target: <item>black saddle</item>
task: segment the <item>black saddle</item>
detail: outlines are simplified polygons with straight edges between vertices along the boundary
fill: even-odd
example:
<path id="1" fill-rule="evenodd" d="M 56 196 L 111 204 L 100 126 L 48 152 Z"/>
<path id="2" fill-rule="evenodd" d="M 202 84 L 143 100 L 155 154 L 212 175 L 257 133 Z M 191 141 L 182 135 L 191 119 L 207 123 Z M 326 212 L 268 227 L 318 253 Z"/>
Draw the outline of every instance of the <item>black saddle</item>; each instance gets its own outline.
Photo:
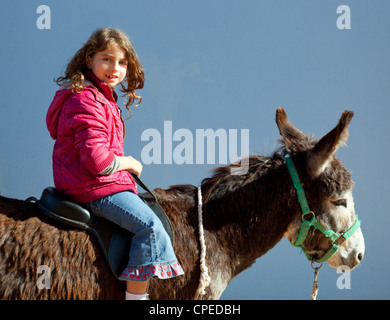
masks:
<path id="1" fill-rule="evenodd" d="M 100 218 L 91 214 L 88 210 L 77 204 L 66 199 L 66 197 L 53 187 L 49 187 L 44 190 L 38 203 L 41 212 L 47 216 L 67 225 L 90 232 L 94 235 L 101 247 L 112 271 L 118 279 L 120 275 L 126 267 L 128 262 L 131 242 L 133 234 L 105 219 Z M 173 246 L 174 240 L 174 236 L 170 222 L 166 214 L 158 203 L 155 196 L 137 176 L 133 175 L 135 181 L 147 192 L 138 194 L 143 201 L 154 211 L 161 221 L 170 238 Z"/>

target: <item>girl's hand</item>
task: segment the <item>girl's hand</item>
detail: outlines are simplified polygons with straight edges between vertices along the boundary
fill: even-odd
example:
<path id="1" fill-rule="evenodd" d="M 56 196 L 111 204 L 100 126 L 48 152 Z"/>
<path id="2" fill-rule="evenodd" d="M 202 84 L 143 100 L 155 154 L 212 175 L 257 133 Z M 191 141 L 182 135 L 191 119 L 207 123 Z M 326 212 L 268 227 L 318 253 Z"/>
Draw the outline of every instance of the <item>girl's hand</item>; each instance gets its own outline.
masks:
<path id="1" fill-rule="evenodd" d="M 141 173 L 143 168 L 142 164 L 137 160 L 130 156 L 126 156 L 128 157 L 118 157 L 120 162 L 119 170 L 126 170 L 137 175 L 138 176 L 140 176 Z"/>

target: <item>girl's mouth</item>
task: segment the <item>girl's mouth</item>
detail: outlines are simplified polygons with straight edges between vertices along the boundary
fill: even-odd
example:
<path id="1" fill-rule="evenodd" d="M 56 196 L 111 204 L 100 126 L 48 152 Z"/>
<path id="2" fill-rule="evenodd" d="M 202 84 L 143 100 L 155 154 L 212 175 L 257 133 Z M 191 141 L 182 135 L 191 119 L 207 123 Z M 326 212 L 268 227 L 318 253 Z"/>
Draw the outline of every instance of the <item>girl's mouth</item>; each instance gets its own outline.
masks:
<path id="1" fill-rule="evenodd" d="M 110 79 L 117 79 L 118 77 L 119 76 L 106 74 L 105 76 Z"/>

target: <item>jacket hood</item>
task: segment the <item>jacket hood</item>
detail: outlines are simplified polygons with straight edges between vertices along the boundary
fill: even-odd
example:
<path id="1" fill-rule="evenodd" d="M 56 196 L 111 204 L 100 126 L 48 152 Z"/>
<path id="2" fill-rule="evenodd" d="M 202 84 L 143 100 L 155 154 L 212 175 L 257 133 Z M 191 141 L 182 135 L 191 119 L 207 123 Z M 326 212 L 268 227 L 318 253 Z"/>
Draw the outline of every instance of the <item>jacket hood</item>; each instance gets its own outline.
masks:
<path id="1" fill-rule="evenodd" d="M 49 108 L 46 117 L 46 121 L 47 127 L 52 138 L 55 139 L 57 138 L 58 123 L 62 108 L 65 103 L 72 95 L 72 89 L 63 89 L 57 91 Z"/>
<path id="2" fill-rule="evenodd" d="M 46 120 L 47 127 L 49 131 L 52 138 L 55 139 L 57 138 L 58 121 L 63 106 L 66 102 L 73 94 L 72 89 L 68 87 L 62 87 L 63 89 L 57 91 L 49 108 L 47 113 Z M 92 72 L 88 70 L 84 73 L 85 79 L 83 86 L 92 85 L 100 92 L 109 100 L 116 103 L 118 97 L 114 90 L 113 90 L 105 83 L 97 78 Z"/>

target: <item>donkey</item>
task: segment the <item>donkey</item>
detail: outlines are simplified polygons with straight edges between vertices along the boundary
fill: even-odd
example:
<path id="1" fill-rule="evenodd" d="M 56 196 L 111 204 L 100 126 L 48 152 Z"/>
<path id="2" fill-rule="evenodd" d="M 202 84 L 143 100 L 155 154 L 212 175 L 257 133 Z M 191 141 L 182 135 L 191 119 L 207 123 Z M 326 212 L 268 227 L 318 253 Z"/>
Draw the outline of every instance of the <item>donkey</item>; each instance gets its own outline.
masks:
<path id="1" fill-rule="evenodd" d="M 150 299 L 218 299 L 232 279 L 247 268 L 285 237 L 294 243 L 298 236 L 302 220 L 300 208 L 292 181 L 286 166 L 284 155 L 289 155 L 293 160 L 302 182 L 311 209 L 322 224 L 340 234 L 349 229 L 356 219 L 352 194 L 353 182 L 350 173 L 335 156 L 336 150 L 347 141 L 348 129 L 353 113 L 345 110 L 336 127 L 320 140 L 304 134 L 290 123 L 283 108 L 278 108 L 276 112 L 276 122 L 282 137 L 281 147 L 270 156 L 253 155 L 247 158 L 248 171 L 244 174 L 239 175 L 230 173 L 241 166 L 240 162 L 216 168 L 211 176 L 201 182 L 204 241 L 207 251 L 205 259 L 211 281 L 205 289 L 204 295 L 196 295 L 201 276 L 200 257 L 201 251 L 198 220 L 198 188 L 191 185 L 175 185 L 166 190 L 160 188 L 154 189 L 157 199 L 170 218 L 175 236 L 175 251 L 186 275 L 166 280 L 152 279 L 149 287 Z M 0 197 L 0 299 L 124 299 L 124 283 L 115 279 L 108 267 L 98 244 L 92 235 L 48 220 L 41 215 L 36 204 L 18 200 Z M 336 268 L 344 264 L 353 270 L 364 257 L 364 239 L 360 228 L 341 245 L 339 250 L 328 260 L 330 266 Z M 302 246 L 314 261 L 325 254 L 332 242 L 317 230 L 310 231 Z M 46 280 L 45 286 L 39 285 L 44 275 Z M 39 266 L 48 266 L 41 270 Z"/>

